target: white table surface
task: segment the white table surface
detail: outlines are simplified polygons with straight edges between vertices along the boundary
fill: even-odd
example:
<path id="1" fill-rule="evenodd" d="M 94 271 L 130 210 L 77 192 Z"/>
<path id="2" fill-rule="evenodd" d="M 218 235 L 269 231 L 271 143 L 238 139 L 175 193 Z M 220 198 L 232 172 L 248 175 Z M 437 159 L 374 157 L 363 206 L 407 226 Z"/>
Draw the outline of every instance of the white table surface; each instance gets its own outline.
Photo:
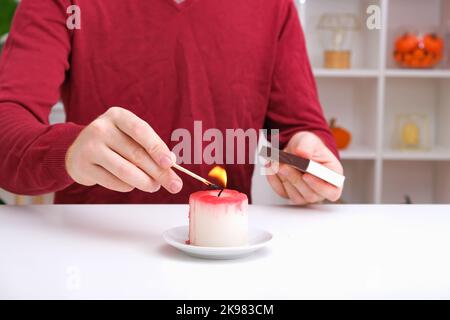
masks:
<path id="1" fill-rule="evenodd" d="M 115 206 L 68 206 L 0 207 L 0 298 L 163 298 L 186 299 L 345 298 L 450 298 L 450 206 L 319 206 L 308 208 L 250 206 L 251 224 L 271 231 L 275 237 L 270 247 L 241 260 L 229 261 L 210 261 L 191 258 L 166 245 L 160 236 L 164 230 L 187 223 L 187 206 L 162 206 L 119 205 Z"/>

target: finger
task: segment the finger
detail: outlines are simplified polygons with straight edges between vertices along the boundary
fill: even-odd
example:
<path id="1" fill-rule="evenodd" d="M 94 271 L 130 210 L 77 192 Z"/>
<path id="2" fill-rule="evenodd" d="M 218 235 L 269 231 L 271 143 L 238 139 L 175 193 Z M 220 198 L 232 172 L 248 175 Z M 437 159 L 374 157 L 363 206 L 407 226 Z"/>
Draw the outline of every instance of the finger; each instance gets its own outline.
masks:
<path id="1" fill-rule="evenodd" d="M 282 181 L 283 186 L 289 198 L 292 202 L 293 204 L 300 205 L 305 205 L 308 203 L 307 202 L 294 186 L 287 181 L 285 180 L 286 181 Z"/>
<path id="2" fill-rule="evenodd" d="M 299 156 L 303 157 L 307 159 L 312 159 L 314 156 L 316 152 L 318 142 L 315 136 L 311 135 L 303 135 L 298 141 L 294 149 L 294 153 Z"/>
<path id="3" fill-rule="evenodd" d="M 282 182 L 281 181 L 277 175 L 273 174 L 274 175 L 268 174 L 267 177 L 269 183 L 277 194 L 283 198 L 288 198 L 288 194 L 287 194 Z"/>
<path id="4" fill-rule="evenodd" d="M 326 199 L 331 201 L 333 202 L 337 201 L 340 197 L 342 193 L 342 189 L 334 186 L 310 174 L 304 174 L 303 179 L 309 187 Z"/>
<path id="5" fill-rule="evenodd" d="M 181 191 L 183 184 L 181 178 L 171 169 L 163 169 L 154 162 L 154 161 L 143 148 L 132 139 L 118 130 L 117 130 L 111 134 L 111 138 L 107 140 L 107 145 L 113 150 L 129 161 L 134 164 L 147 174 L 154 182 L 155 188 L 159 189 L 161 185 L 171 193 L 177 193 Z"/>
<path id="6" fill-rule="evenodd" d="M 123 182 L 140 190 L 147 192 L 155 192 L 158 187 L 153 180 L 149 176 L 136 166 L 106 146 L 102 146 L 97 154 L 96 153 L 95 163 L 101 166 Z"/>
<path id="7" fill-rule="evenodd" d="M 97 184 L 108 189 L 119 192 L 130 192 L 135 188 L 120 180 L 109 172 L 103 168 L 97 165 L 91 165 L 86 169 L 86 173 L 93 179 L 95 180 Z"/>
<path id="8" fill-rule="evenodd" d="M 110 108 L 108 112 L 112 118 L 115 125 L 122 131 L 129 136 L 144 148 L 158 165 L 165 169 L 171 167 L 175 162 L 175 155 L 172 153 L 164 142 L 148 123 L 141 119 L 131 112 L 122 108 L 114 107 L 116 108 Z"/>
<path id="9" fill-rule="evenodd" d="M 341 174 L 343 173 L 343 169 L 341 164 L 335 155 L 331 151 L 323 142 L 319 137 L 311 133 L 303 132 L 293 137 L 293 140 L 288 147 L 288 151 L 305 158 L 313 160 L 320 163 L 328 168 Z"/>
<path id="10" fill-rule="evenodd" d="M 312 160 L 319 163 L 332 170 L 340 174 L 344 173 L 342 165 L 335 155 L 328 149 L 326 148 L 320 148 L 320 151 L 316 151 L 311 159 Z"/>
<path id="11" fill-rule="evenodd" d="M 294 186 L 287 180 L 285 176 L 278 173 L 279 178 L 282 183 L 283 187 L 292 203 L 296 204 L 297 205 L 303 205 L 307 204 L 307 202 L 304 198 Z"/>
<path id="12" fill-rule="evenodd" d="M 279 175 L 283 176 L 291 185 L 295 187 L 305 200 L 309 203 L 316 203 L 323 200 L 325 198 L 319 194 L 307 185 L 307 184 L 303 179 L 303 174 L 299 172 L 299 171 L 295 169 L 285 165 L 281 165 L 280 168 Z"/>

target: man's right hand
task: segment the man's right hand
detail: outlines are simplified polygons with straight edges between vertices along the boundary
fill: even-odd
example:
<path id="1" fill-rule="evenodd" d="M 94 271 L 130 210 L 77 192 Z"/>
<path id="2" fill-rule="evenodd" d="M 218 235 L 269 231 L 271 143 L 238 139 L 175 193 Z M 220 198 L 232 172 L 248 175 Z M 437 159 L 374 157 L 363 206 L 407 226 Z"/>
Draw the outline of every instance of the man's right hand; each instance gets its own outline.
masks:
<path id="1" fill-rule="evenodd" d="M 136 188 L 146 192 L 156 192 L 162 186 L 172 193 L 178 193 L 182 188 L 182 180 L 171 168 L 176 160 L 175 156 L 150 125 L 129 111 L 119 107 L 112 107 L 105 113 L 95 120 L 82 131 L 67 152 L 65 161 L 67 172 L 74 181 L 85 186 L 92 186 L 97 184 L 109 189 L 121 192 L 128 192 Z"/>

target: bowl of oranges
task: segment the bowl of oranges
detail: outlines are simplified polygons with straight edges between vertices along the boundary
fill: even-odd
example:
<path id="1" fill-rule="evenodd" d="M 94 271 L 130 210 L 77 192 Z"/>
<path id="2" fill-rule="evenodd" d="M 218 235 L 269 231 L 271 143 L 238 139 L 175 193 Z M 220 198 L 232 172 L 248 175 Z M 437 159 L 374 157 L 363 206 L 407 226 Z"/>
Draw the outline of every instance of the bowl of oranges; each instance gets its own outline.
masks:
<path id="1" fill-rule="evenodd" d="M 442 61 L 444 50 L 444 40 L 437 33 L 422 33 L 424 34 L 406 32 L 396 39 L 395 44 L 394 59 L 399 66 L 405 68 L 415 68 L 420 69 L 433 68 Z"/>

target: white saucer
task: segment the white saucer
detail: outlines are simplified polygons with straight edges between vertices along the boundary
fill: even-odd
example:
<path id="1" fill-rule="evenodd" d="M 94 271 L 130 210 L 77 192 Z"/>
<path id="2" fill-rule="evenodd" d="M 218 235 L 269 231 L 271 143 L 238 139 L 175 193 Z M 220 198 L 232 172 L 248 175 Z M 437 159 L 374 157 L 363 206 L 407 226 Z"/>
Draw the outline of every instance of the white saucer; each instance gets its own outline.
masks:
<path id="1" fill-rule="evenodd" d="M 272 234 L 266 231 L 258 229 L 249 229 L 249 244 L 244 246 L 232 247 L 200 247 L 186 244 L 186 240 L 188 239 L 189 229 L 188 225 L 170 229 L 164 232 L 163 235 L 164 240 L 170 245 L 191 256 L 206 259 L 237 259 L 248 255 L 264 247 L 272 240 L 273 236 Z"/>

